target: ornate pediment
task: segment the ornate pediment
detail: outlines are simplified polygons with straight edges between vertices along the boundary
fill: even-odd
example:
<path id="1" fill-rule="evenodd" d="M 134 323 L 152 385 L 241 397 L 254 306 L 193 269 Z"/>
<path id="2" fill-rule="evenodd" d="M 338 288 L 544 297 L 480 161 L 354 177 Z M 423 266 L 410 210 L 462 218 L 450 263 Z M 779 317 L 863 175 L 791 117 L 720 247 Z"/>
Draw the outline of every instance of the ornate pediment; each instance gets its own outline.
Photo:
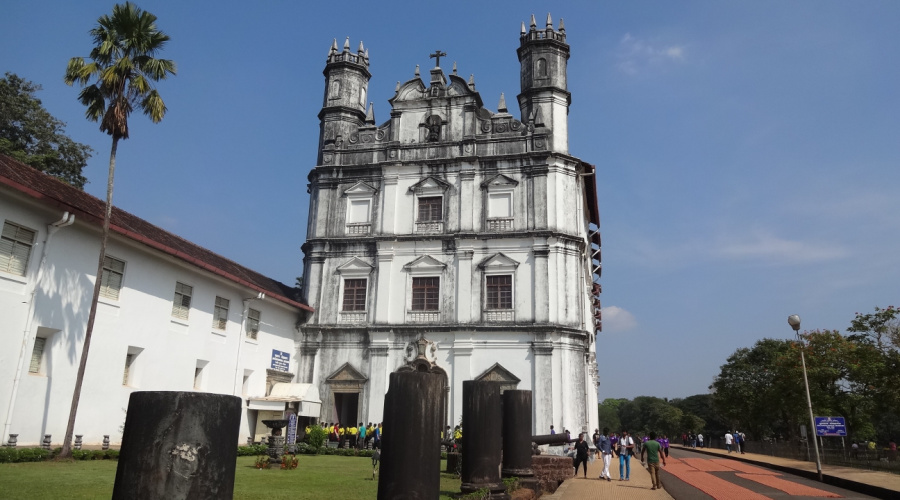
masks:
<path id="1" fill-rule="evenodd" d="M 513 270 L 518 267 L 519 263 L 502 253 L 496 253 L 484 259 L 478 266 L 480 269 L 488 271 L 493 270 Z"/>
<path id="2" fill-rule="evenodd" d="M 326 378 L 325 383 L 365 383 L 368 379 L 364 376 L 348 362 L 343 365 L 336 371 Z"/>
<path id="3" fill-rule="evenodd" d="M 377 193 L 377 189 L 369 184 L 362 181 L 360 181 L 344 190 L 342 196 L 349 196 L 353 197 L 358 196 L 371 196 Z"/>
<path id="4" fill-rule="evenodd" d="M 480 375 L 474 379 L 478 381 L 493 381 L 501 383 L 501 392 L 506 390 L 515 389 L 521 380 L 498 363 L 496 363 Z"/>
<path id="5" fill-rule="evenodd" d="M 519 182 L 511 178 L 501 174 L 498 174 L 488 179 L 481 183 L 482 189 L 490 190 L 493 188 L 501 189 L 506 188 L 512 188 L 518 185 Z"/>
<path id="6" fill-rule="evenodd" d="M 374 266 L 357 257 L 354 257 L 336 268 L 336 273 L 344 275 L 368 275 L 374 270 Z"/>
<path id="7" fill-rule="evenodd" d="M 447 266 L 447 265 L 428 255 L 424 255 L 417 258 L 404 266 L 403 269 L 408 272 L 419 273 L 426 273 L 430 272 L 441 273 Z"/>
<path id="8" fill-rule="evenodd" d="M 421 79 L 417 77 L 406 82 L 399 86 L 396 91 L 396 95 L 388 101 L 392 104 L 395 102 L 404 101 L 409 101 L 423 99 L 425 95 L 426 88 Z"/>
<path id="9" fill-rule="evenodd" d="M 452 187 L 449 183 L 433 176 L 429 176 L 424 178 L 409 188 L 409 191 L 418 194 L 439 194 L 451 189 Z"/>

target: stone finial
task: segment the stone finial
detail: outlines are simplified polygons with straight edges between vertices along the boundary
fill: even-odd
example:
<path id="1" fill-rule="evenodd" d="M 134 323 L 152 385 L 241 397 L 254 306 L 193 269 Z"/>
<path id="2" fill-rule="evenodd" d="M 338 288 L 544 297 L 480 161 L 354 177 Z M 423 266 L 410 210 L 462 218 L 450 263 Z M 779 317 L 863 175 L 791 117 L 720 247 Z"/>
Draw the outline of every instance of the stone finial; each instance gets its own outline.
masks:
<path id="1" fill-rule="evenodd" d="M 369 58 L 369 51 L 366 47 L 364 54 L 365 59 L 368 60 Z"/>
<path id="2" fill-rule="evenodd" d="M 417 64 L 415 68 L 414 76 L 419 77 L 420 75 L 420 68 L 418 64 Z"/>
<path id="3" fill-rule="evenodd" d="M 566 32 L 565 31 L 564 21 L 563 18 L 560 18 L 558 31 L 562 32 Z"/>
<path id="4" fill-rule="evenodd" d="M 468 81 L 468 85 L 470 89 L 474 91 L 475 89 L 475 83 L 474 74 L 470 74 L 469 80 Z"/>
<path id="5" fill-rule="evenodd" d="M 498 108 L 498 112 L 504 113 L 508 111 L 505 99 L 505 96 L 503 92 L 501 92 L 500 101 L 499 99 Z"/>
<path id="6" fill-rule="evenodd" d="M 336 53 L 338 48 L 336 40 L 336 39 L 337 38 L 333 39 L 333 42 L 329 51 L 329 55 Z"/>
<path id="7" fill-rule="evenodd" d="M 358 53 L 365 53 L 365 49 L 362 40 L 361 39 L 358 48 Z"/>
<path id="8" fill-rule="evenodd" d="M 536 22 L 534 14 L 532 14 L 531 17 L 530 24 L 530 28 L 533 30 L 537 29 L 536 28 Z"/>
<path id="9" fill-rule="evenodd" d="M 457 66 L 457 65 L 456 61 L 454 61 L 452 69 L 452 74 L 454 75 L 458 75 Z"/>
<path id="10" fill-rule="evenodd" d="M 398 92 L 399 92 L 401 83 L 400 81 L 397 81 L 395 88 L 395 93 Z"/>
<path id="11" fill-rule="evenodd" d="M 343 49 L 345 52 L 349 52 L 350 48 L 350 43 L 349 36 L 347 36 L 345 42 L 343 46 Z"/>
<path id="12" fill-rule="evenodd" d="M 552 29 L 552 22 L 551 15 L 548 11 L 546 22 L 546 28 L 553 30 Z"/>
<path id="13" fill-rule="evenodd" d="M 526 27 L 524 22 L 522 22 L 521 25 L 521 33 L 522 35 L 526 34 Z"/>
<path id="14" fill-rule="evenodd" d="M 368 108 L 365 121 L 368 124 L 374 124 L 375 122 L 374 111 L 373 102 L 370 102 Z"/>

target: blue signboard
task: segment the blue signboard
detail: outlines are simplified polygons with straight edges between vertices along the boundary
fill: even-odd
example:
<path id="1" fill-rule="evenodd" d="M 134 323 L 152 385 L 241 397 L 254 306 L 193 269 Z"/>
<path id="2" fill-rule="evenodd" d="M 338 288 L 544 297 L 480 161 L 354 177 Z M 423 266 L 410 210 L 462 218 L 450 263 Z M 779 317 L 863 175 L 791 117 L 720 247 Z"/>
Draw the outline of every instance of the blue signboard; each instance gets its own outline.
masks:
<path id="1" fill-rule="evenodd" d="M 822 436 L 826 437 L 831 436 L 843 437 L 847 436 L 847 432 L 844 417 L 814 417 L 816 429 L 816 436 Z"/>
<path id="2" fill-rule="evenodd" d="M 289 371 L 290 353 L 272 349 L 272 354 L 271 369 L 285 372 Z"/>

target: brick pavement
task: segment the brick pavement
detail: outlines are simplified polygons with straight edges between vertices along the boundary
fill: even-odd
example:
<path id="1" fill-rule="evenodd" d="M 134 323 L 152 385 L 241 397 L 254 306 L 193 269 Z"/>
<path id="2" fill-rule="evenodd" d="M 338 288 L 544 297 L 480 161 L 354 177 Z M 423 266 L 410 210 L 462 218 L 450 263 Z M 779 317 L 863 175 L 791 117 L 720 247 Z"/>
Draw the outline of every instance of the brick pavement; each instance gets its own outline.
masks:
<path id="1" fill-rule="evenodd" d="M 671 496 L 664 490 L 651 490 L 652 485 L 649 472 L 641 466 L 640 461 L 633 458 L 631 462 L 631 473 L 629 481 L 618 481 L 618 459 L 613 460 L 610 465 L 610 472 L 613 479 L 609 481 L 598 479 L 602 466 L 602 460 L 596 460 L 588 465 L 587 478 L 582 477 L 583 472 L 579 469 L 579 476 L 565 481 L 553 495 L 540 497 L 541 499 L 562 500 L 626 499 L 631 500 L 672 500 Z"/>

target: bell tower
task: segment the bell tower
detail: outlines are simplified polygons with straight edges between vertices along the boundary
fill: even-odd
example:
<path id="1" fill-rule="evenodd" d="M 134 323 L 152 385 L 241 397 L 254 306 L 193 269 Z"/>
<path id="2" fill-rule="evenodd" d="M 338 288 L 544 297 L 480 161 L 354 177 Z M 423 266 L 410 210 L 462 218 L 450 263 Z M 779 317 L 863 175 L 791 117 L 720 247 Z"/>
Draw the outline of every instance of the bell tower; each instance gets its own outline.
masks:
<path id="1" fill-rule="evenodd" d="M 341 52 L 335 39 L 331 45 L 323 74 L 325 78 L 325 89 L 322 108 L 318 116 L 320 120 L 320 135 L 318 164 L 322 164 L 322 150 L 338 147 L 349 139 L 350 134 L 365 124 L 367 91 L 370 78 L 368 51 L 360 40 L 357 52 L 351 52 L 348 36 Z"/>
<path id="2" fill-rule="evenodd" d="M 535 18 L 532 14 L 529 30 L 523 22 L 520 37 L 520 46 L 517 50 L 518 58 L 520 62 L 520 78 L 521 92 L 518 97 L 522 121 L 534 125 L 535 129 L 545 128 L 552 135 L 551 150 L 562 153 L 568 154 L 568 142 L 567 119 L 571 96 L 567 89 L 567 63 L 570 53 L 569 46 L 566 42 L 566 35 L 563 20 L 560 19 L 558 30 L 554 30 L 550 14 L 547 14 L 545 29 L 537 29 Z"/>

